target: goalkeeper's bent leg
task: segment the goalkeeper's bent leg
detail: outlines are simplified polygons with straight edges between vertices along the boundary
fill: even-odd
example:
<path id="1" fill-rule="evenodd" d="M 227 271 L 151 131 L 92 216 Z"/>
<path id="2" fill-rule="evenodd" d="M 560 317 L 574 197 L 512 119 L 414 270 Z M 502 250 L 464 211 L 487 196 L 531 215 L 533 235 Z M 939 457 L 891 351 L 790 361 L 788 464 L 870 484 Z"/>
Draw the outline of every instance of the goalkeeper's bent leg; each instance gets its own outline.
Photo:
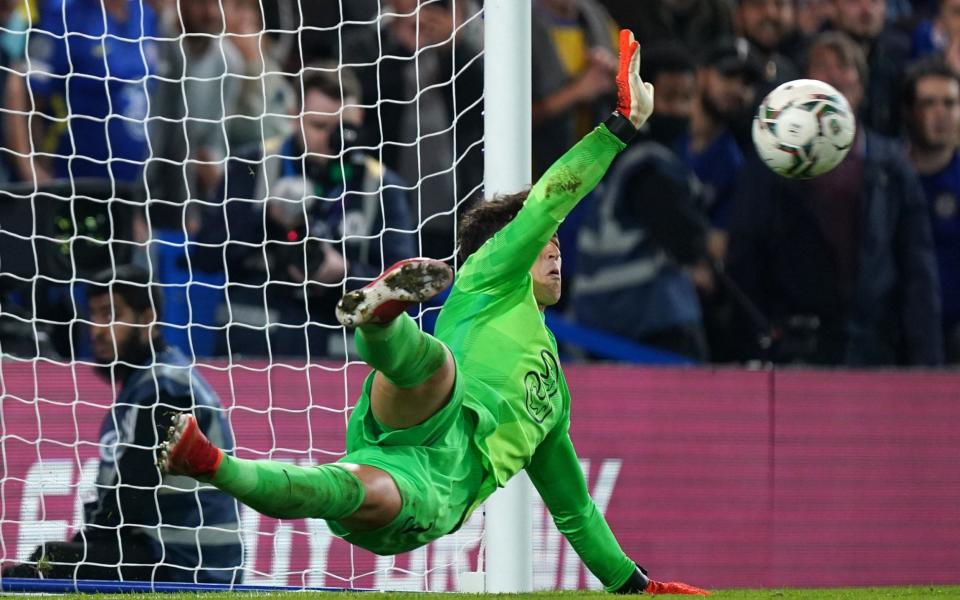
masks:
<path id="1" fill-rule="evenodd" d="M 452 395 L 456 378 L 456 365 L 446 346 L 434 337 L 420 330 L 408 315 L 402 314 L 385 327 L 370 325 L 358 329 L 356 338 L 359 352 L 366 362 L 376 370 L 369 395 L 372 414 L 382 427 L 390 429 L 405 429 L 425 422 L 445 406 Z"/>
<path id="2" fill-rule="evenodd" d="M 422 423 L 445 406 L 451 395 L 456 378 L 456 368 L 451 354 L 439 340 L 421 330 L 404 311 L 411 303 L 429 300 L 449 286 L 453 278 L 452 270 L 442 261 L 425 258 L 411 258 L 392 265 L 378 279 L 361 289 L 346 294 L 337 305 L 337 319 L 345 326 L 357 327 L 356 340 L 360 355 L 376 372 L 370 393 L 371 411 L 381 425 L 393 429 L 403 429 Z"/>
<path id="3" fill-rule="evenodd" d="M 413 258 L 401 261 L 387 268 L 381 276 L 363 288 L 347 293 L 337 305 L 336 314 L 339 321 L 347 327 L 357 327 L 356 336 L 358 351 L 365 362 L 384 376 L 391 383 L 400 388 L 415 388 L 428 380 L 446 363 L 447 353 L 442 343 L 422 331 L 404 311 L 410 304 L 431 299 L 451 284 L 453 272 L 443 261 L 424 258 Z"/>
<path id="4" fill-rule="evenodd" d="M 240 459 L 229 456 L 211 444 L 200 430 L 195 418 L 188 414 L 180 414 L 175 418 L 168 440 L 163 444 L 159 464 L 162 471 L 177 475 L 185 475 L 210 483 L 261 513 L 276 518 L 319 518 L 339 521 L 354 514 L 363 506 L 366 495 L 365 483 L 352 470 L 359 469 L 350 465 L 329 464 L 316 467 L 301 467 L 273 461 Z M 397 507 L 388 501 L 383 510 L 368 506 L 365 511 L 376 521 L 386 521 L 399 510 L 399 492 L 396 492 Z M 366 470 L 374 470 L 389 478 L 388 474 L 368 466 Z"/>
<path id="5" fill-rule="evenodd" d="M 403 313 L 385 325 L 365 325 L 358 328 L 355 334 L 358 352 L 365 362 L 384 376 L 393 384 L 401 388 L 413 388 L 425 382 L 446 363 L 447 354 L 445 346 L 437 339 L 421 330 L 409 315 Z"/>

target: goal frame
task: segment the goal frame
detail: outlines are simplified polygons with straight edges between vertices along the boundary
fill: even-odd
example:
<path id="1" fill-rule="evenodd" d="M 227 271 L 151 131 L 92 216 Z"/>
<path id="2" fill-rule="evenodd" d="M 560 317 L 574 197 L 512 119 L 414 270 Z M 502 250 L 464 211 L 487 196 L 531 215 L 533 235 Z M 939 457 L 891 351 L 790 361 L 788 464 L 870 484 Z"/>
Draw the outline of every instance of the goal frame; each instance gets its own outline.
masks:
<path id="1" fill-rule="evenodd" d="M 532 0 L 486 0 L 484 11 L 484 199 L 521 191 L 530 186 L 532 169 Z M 521 472 L 503 489 L 497 491 L 485 504 L 484 532 L 486 544 L 486 591 L 494 593 L 513 593 L 533 591 L 532 547 L 531 484 L 525 473 Z"/>

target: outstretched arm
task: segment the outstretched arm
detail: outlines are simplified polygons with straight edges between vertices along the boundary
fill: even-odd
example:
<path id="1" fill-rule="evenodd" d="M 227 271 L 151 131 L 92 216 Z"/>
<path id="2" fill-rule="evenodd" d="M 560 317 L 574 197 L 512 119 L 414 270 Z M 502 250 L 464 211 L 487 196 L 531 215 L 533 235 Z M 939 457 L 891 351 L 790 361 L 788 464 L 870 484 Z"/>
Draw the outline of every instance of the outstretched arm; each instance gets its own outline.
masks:
<path id="1" fill-rule="evenodd" d="M 587 567 L 603 584 L 607 591 L 615 591 L 625 584 L 637 571 L 636 565 L 624 553 L 605 520 L 589 495 L 586 482 L 568 433 L 554 430 L 538 448 L 527 468 L 527 472 L 542 498 L 560 532 L 565 536 Z"/>
<path id="2" fill-rule="evenodd" d="M 640 47 L 628 30 L 621 33 L 620 68 L 617 76 L 618 102 L 616 113 L 602 125 L 586 136 L 555 163 L 531 189 L 522 209 L 512 221 L 489 240 L 464 264 L 459 273 L 460 285 L 479 291 L 490 291 L 511 286 L 528 272 L 540 252 L 554 234 L 565 217 L 584 196 L 596 187 L 616 156 L 653 111 L 653 86 L 639 79 Z"/>
<path id="3" fill-rule="evenodd" d="M 529 271 L 541 251 L 554 234 L 566 216 L 580 200 L 596 186 L 615 157 L 626 145 L 605 127 L 601 126 L 586 136 L 555 163 L 531 189 L 523 207 L 512 221 L 499 231 L 465 262 L 458 276 L 462 284 L 479 291 L 489 291 L 513 285 Z"/>
<path id="4" fill-rule="evenodd" d="M 568 431 L 557 429 L 552 432 L 538 448 L 527 468 L 530 477 L 551 514 L 556 525 L 589 569 L 602 583 L 607 592 L 627 593 L 709 595 L 706 590 L 678 582 L 660 582 L 649 579 L 646 572 L 627 557 L 614 536 L 609 526 L 591 498 Z"/>

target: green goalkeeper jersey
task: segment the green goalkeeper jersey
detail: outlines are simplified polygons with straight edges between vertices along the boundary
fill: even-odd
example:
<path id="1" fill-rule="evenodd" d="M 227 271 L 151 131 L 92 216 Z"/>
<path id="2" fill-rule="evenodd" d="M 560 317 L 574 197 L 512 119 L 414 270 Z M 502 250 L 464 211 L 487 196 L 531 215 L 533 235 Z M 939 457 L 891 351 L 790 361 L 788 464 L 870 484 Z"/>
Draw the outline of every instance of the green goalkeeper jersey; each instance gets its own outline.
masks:
<path id="1" fill-rule="evenodd" d="M 594 574 L 611 590 L 623 584 L 635 568 L 619 546 L 590 497 L 569 436 L 570 396 L 557 356 L 557 346 L 534 297 L 530 269 L 565 217 L 582 197 L 594 189 L 624 144 L 603 126 L 598 127 L 558 160 L 532 188 L 524 205 L 513 220 L 489 240 L 463 264 L 437 321 L 436 336 L 450 347 L 458 366 L 459 385 L 465 390 L 464 406 L 476 415 L 475 443 L 485 459 L 487 475 L 471 511 L 522 469 L 526 469 L 559 528 Z"/>

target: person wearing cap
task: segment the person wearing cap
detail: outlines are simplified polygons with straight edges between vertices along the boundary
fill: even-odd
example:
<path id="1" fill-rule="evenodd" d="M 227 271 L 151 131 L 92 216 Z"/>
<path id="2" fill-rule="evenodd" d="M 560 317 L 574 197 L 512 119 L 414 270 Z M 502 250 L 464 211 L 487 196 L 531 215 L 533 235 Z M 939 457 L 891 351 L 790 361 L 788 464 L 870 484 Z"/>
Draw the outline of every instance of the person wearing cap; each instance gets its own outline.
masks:
<path id="1" fill-rule="evenodd" d="M 678 139 L 673 148 L 682 163 L 698 177 L 701 183 L 700 208 L 707 222 L 705 253 L 688 269 L 688 273 L 699 294 L 704 330 L 714 359 L 722 359 L 732 354 L 726 347 L 726 316 L 725 295 L 719 290 L 713 265 L 722 265 L 726 252 L 729 214 L 738 175 L 744 163 L 744 154 L 736 127 L 753 108 L 758 86 L 764 81 L 762 60 L 745 38 L 727 38 L 710 47 L 701 62 L 696 75 L 697 89 L 691 112 L 689 130 Z"/>
<path id="2" fill-rule="evenodd" d="M 708 50 L 697 72 L 697 97 L 692 106 L 689 132 L 678 139 L 675 149 L 683 162 L 699 177 L 704 186 L 704 199 L 706 212 L 714 229 L 722 232 L 726 227 L 730 203 L 737 175 L 744 161 L 744 156 L 731 129 L 731 123 L 752 106 L 758 83 L 763 80 L 763 68 L 759 57 L 745 38 L 725 39 Z M 722 258 L 725 235 L 718 234 L 715 251 L 716 258 Z"/>

